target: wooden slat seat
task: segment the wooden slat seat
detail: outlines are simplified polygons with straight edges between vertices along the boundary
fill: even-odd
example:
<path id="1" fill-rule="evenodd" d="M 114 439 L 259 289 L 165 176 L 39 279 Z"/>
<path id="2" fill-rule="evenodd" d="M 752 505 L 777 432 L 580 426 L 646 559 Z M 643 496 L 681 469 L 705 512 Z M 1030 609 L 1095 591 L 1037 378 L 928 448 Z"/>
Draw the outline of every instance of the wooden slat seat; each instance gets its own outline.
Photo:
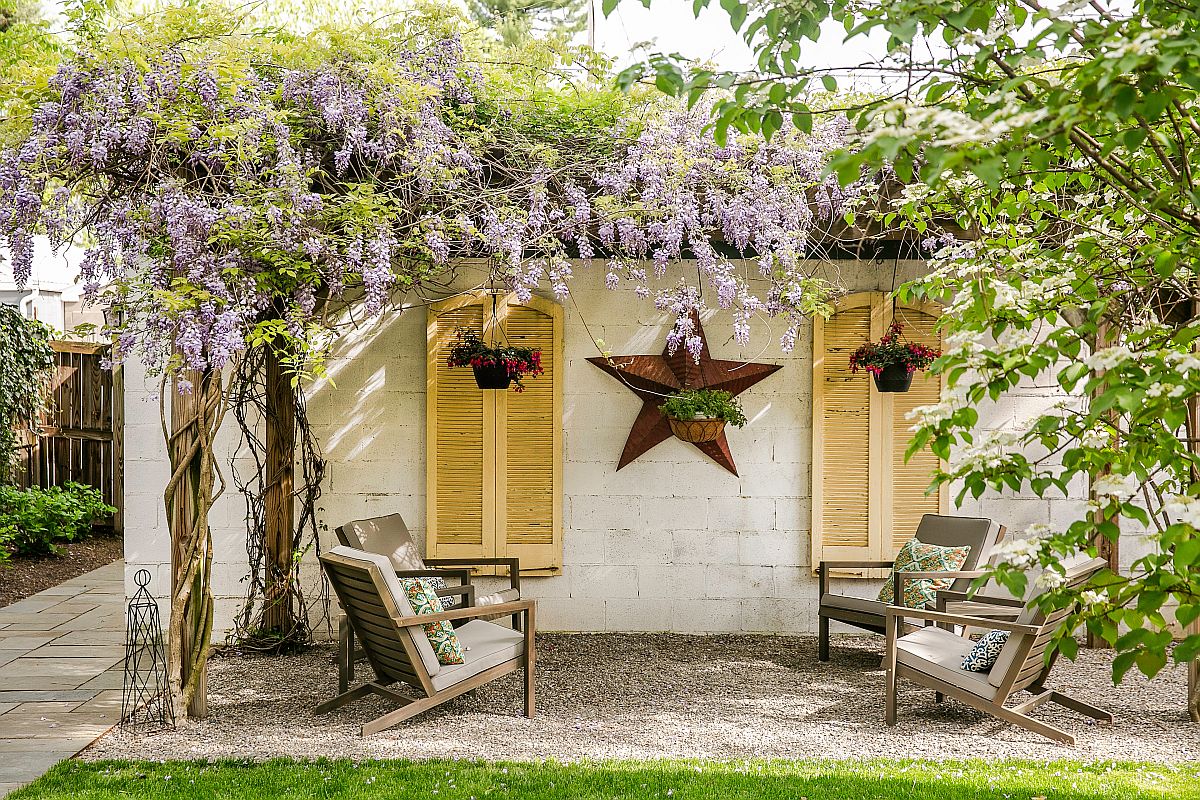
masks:
<path id="1" fill-rule="evenodd" d="M 321 565 L 343 608 L 345 624 L 339 627 L 354 632 L 377 679 L 354 688 L 342 687 L 339 695 L 315 708 L 315 713 L 324 713 L 373 693 L 401 704 L 400 708 L 361 726 L 363 736 L 387 728 L 458 695 L 519 669 L 524 671 L 526 717 L 534 715 L 535 603 L 530 599 L 483 608 L 470 607 L 416 616 L 387 557 L 339 545 L 320 557 Z M 463 665 L 441 666 L 422 626 L 442 620 L 470 620 L 456 631 L 466 648 Z M 477 618 L 484 614 L 521 614 L 523 625 L 519 631 Z M 423 696 L 417 700 L 386 688 L 397 683 L 407 684 Z M 344 661 L 353 658 L 353 649 L 344 642 L 339 653 L 340 674 L 346 673 Z"/>
<path id="2" fill-rule="evenodd" d="M 877 633 L 885 633 L 886 605 L 877 600 L 841 595 L 828 591 L 828 583 L 832 570 L 863 570 L 892 567 L 892 561 L 820 561 L 817 569 L 820 600 L 818 610 L 818 656 L 821 661 L 829 660 L 829 625 L 832 620 Z M 983 563 L 996 543 L 1004 534 L 1005 528 L 988 519 L 930 514 L 921 517 L 915 536 L 921 543 L 950 547 L 970 546 L 971 550 L 960 571 L 938 574 L 955 580 L 950 588 L 962 591 L 968 588 L 976 566 Z M 901 581 L 896 579 L 895 597 L 903 597 Z"/>
<path id="3" fill-rule="evenodd" d="M 454 583 L 436 591 L 448 608 L 460 604 L 467 606 L 495 606 L 520 600 L 520 563 L 518 558 L 478 558 L 426 559 L 422 557 L 401 515 L 392 514 L 350 521 L 334 529 L 340 545 L 366 552 L 385 556 L 398 577 L 442 578 Z M 343 621 L 339 626 L 339 648 L 345 652 L 339 654 L 339 689 L 344 693 L 354 677 L 355 662 L 362 658 L 362 651 L 356 647 L 354 631 Z M 507 572 L 510 586 L 487 594 L 480 594 L 472 580 L 472 568 L 482 565 L 492 568 L 497 567 Z M 359 591 L 365 584 L 351 576 L 346 576 L 347 592 Z M 513 628 L 520 630 L 521 614 L 513 614 L 512 618 Z"/>
<path id="4" fill-rule="evenodd" d="M 1080 700 L 1044 687 L 1057 653 L 1046 654 L 1071 613 L 1070 607 L 1046 613 L 1039 607 L 1035 580 L 1030 577 L 1030 592 L 1015 620 L 889 606 L 886 619 L 887 647 L 884 662 L 886 673 L 885 719 L 887 725 L 897 724 L 897 681 L 901 676 L 919 685 L 934 689 L 939 702 L 945 695 L 991 715 L 1057 741 L 1074 745 L 1074 737 L 1068 732 L 1028 716 L 1028 712 L 1046 702 L 1053 702 L 1103 722 L 1112 722 L 1112 715 Z M 1007 630 L 1011 634 L 989 672 L 972 672 L 961 668 L 961 660 L 973 644 L 964 632 L 980 629 Z M 1105 560 L 1081 555 L 1064 561 L 1066 585 L 1078 589 L 1108 565 Z M 927 627 L 901 635 L 902 623 L 907 620 L 924 620 L 964 631 L 963 636 L 941 627 Z M 1013 707 L 1006 705 L 1013 694 L 1023 690 L 1033 693 L 1032 699 Z"/>

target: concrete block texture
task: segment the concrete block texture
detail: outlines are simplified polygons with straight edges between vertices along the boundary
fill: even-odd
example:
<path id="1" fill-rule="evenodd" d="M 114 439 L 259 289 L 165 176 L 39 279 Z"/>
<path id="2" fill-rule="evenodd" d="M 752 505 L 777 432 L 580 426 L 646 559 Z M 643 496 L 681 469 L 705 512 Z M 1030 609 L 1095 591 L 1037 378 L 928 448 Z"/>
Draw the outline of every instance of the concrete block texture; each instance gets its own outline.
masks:
<path id="1" fill-rule="evenodd" d="M 714 358 L 779 363 L 783 368 L 742 395 L 750 424 L 727 435 L 740 475 L 730 474 L 690 444 L 668 439 L 620 471 L 615 468 L 642 400 L 586 360 L 606 349 L 614 355 L 661 353 L 672 318 L 627 292 L 604 290 L 601 270 L 581 267 L 565 311 L 563 509 L 563 571 L 557 576 L 523 578 L 525 596 L 538 598 L 540 627 L 560 631 L 670 630 L 700 633 L 757 632 L 801 633 L 815 631 L 816 581 L 811 571 L 812 379 L 812 329 L 805 325 L 794 350 L 785 353 L 773 332 L 757 325 L 747 348 L 735 344 L 729 314 L 707 314 L 703 322 Z M 333 544 L 332 528 L 354 518 L 402 513 L 420 547 L 424 540 L 426 504 L 426 311 L 417 305 L 349 331 L 333 346 L 329 377 L 306 388 L 310 419 L 329 464 L 319 518 L 328 529 L 321 545 Z M 125 374 L 131 390 L 125 435 L 126 553 L 130 569 L 149 565 L 158 585 L 169 579 L 170 539 L 162 506 L 162 489 L 169 474 L 152 381 L 133 363 Z M 213 637 L 223 639 L 243 590 L 246 571 L 244 500 L 231 488 L 213 511 L 214 583 L 220 597 Z M 964 512 L 988 515 L 1017 532 L 1034 523 L 1064 524 L 1080 512 L 1087 487 L 1078 485 L 1067 499 L 991 495 L 967 502 Z M 981 428 L 1005 427 L 1059 399 L 1048 392 L 1027 386 L 983 411 Z M 836 281 L 852 290 L 886 291 L 892 284 L 892 267 L 842 260 L 824 265 Z M 231 428 L 220 436 L 218 456 L 226 472 L 238 444 Z M 839 581 L 839 589 L 873 597 L 879 581 Z M 900 282 L 921 274 L 923 263 L 904 261 L 896 265 Z M 319 572 L 311 553 L 305 564 L 305 585 L 320 586 Z M 1131 543 L 1129 556 L 1146 549 Z"/>

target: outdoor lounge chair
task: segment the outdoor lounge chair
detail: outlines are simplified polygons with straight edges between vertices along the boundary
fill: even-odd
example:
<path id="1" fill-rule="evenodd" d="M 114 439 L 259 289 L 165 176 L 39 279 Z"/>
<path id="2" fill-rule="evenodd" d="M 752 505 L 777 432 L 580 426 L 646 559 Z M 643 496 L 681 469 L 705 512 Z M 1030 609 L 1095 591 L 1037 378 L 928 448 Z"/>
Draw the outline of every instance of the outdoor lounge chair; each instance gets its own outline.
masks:
<path id="1" fill-rule="evenodd" d="M 906 578 L 929 577 L 954 577 L 950 590 L 964 591 L 969 588 L 970 580 L 981 574 L 975 567 L 985 561 L 994 545 L 1002 538 L 1005 528 L 994 523 L 990 519 L 925 514 L 914 536 L 923 543 L 949 547 L 970 546 L 971 550 L 961 569 L 953 572 L 925 573 L 895 573 Z M 848 569 L 854 570 L 892 568 L 893 561 L 820 561 L 817 569 L 819 586 L 818 631 L 818 656 L 821 661 L 829 661 L 829 624 L 831 620 L 847 624 L 880 634 L 885 633 L 886 605 L 881 601 L 831 593 L 827 588 L 831 570 Z M 897 579 L 896 591 L 900 592 L 903 587 Z"/>
<path id="2" fill-rule="evenodd" d="M 443 702 L 519 669 L 524 671 L 525 716 L 532 717 L 535 711 L 534 666 L 535 600 L 508 602 L 494 607 L 461 608 L 430 615 L 416 615 L 387 557 L 338 545 L 319 558 L 351 628 L 355 632 L 377 679 L 341 692 L 332 699 L 315 707 L 314 713 L 322 714 L 372 694 L 397 702 L 401 707 L 361 726 L 363 736 L 389 728 Z M 465 664 L 441 666 L 422 626 L 441 620 L 471 620 L 455 630 L 464 649 Z M 476 618 L 495 611 L 522 615 L 522 631 Z M 424 696 L 416 699 L 387 687 L 404 682 Z"/>
<path id="3" fill-rule="evenodd" d="M 402 517 L 398 513 L 384 516 L 351 521 L 336 528 L 335 533 L 341 546 L 386 556 L 398 577 L 438 577 L 459 583 L 435 590 L 440 597 L 461 597 L 464 606 L 490 606 L 504 604 L 521 599 L 519 558 L 449 558 L 423 559 Z M 341 691 L 345 692 L 354 675 L 354 664 L 363 654 L 355 649 L 354 632 L 343 620 L 339 627 L 339 649 L 347 652 L 339 652 L 339 682 Z M 507 570 L 509 586 L 498 591 L 480 595 L 472 582 L 471 566 L 498 566 Z M 520 630 L 520 615 L 514 613 L 512 622 L 515 629 Z"/>
<path id="4" fill-rule="evenodd" d="M 935 690 L 938 702 L 947 695 L 983 712 L 1056 741 L 1074 745 L 1074 736 L 1045 722 L 1029 717 L 1027 713 L 1046 702 L 1053 702 L 1100 721 L 1112 722 L 1112 714 L 1044 686 L 1058 652 L 1047 658 L 1045 653 L 1071 612 L 1070 607 L 1046 614 L 1037 607 L 1036 597 L 1031 597 L 1014 621 L 893 606 L 887 608 L 887 643 L 884 662 L 886 673 L 885 723 L 890 726 L 897 723 L 897 679 L 901 677 Z M 974 628 L 1008 630 L 1010 635 L 989 672 L 974 672 L 961 668 L 962 658 L 974 645 L 970 639 L 941 627 L 928 626 L 900 636 L 900 623 L 907 618 L 958 626 L 964 631 Z M 1079 587 L 1108 564 L 1104 559 L 1081 557 L 1065 563 L 1067 584 Z M 1013 707 L 1005 706 L 1011 696 L 1022 690 L 1028 690 L 1033 697 Z"/>

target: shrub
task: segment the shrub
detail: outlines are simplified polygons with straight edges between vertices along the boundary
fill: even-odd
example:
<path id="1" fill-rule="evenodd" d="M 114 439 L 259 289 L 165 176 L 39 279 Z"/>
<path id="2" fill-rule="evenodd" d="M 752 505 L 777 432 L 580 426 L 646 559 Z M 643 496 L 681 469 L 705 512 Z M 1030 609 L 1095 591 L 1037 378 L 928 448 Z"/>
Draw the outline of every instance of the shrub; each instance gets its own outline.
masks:
<path id="1" fill-rule="evenodd" d="M 97 518 L 115 513 L 116 509 L 104 503 L 101 492 L 93 487 L 69 482 L 60 487 L 20 489 L 10 486 L 0 486 L 0 561 L 5 561 L 13 554 L 32 555 L 61 553 L 60 543 L 84 538 L 91 533 L 91 524 Z"/>
<path id="2" fill-rule="evenodd" d="M 726 423 L 739 427 L 745 425 L 747 421 L 739 402 L 728 391 L 708 389 L 692 389 L 680 392 L 669 397 L 659 408 L 664 415 L 681 420 L 689 420 L 697 417 L 723 419 Z"/>

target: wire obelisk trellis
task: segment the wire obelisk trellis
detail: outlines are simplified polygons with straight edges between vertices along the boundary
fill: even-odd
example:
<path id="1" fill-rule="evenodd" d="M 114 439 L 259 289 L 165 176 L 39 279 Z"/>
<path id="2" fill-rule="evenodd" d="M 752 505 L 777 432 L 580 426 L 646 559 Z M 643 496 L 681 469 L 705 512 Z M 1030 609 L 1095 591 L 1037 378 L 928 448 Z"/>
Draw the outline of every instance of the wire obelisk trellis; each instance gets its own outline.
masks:
<path id="1" fill-rule="evenodd" d="M 126 651 L 125 655 L 121 725 L 174 726 L 175 722 L 168 683 L 166 655 L 158 604 L 147 588 L 152 576 L 148 570 L 139 569 L 133 578 L 139 588 L 128 605 L 126 624 Z"/>

